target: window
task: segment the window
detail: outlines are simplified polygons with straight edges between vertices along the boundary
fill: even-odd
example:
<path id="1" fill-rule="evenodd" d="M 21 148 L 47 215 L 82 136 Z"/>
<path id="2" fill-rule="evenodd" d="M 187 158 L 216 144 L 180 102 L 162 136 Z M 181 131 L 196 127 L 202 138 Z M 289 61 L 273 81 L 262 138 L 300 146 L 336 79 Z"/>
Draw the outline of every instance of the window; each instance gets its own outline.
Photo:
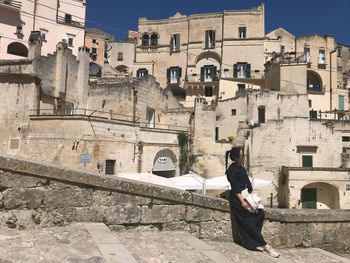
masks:
<path id="1" fill-rule="evenodd" d="M 231 109 L 231 115 L 234 116 L 235 116 L 237 112 L 236 113 L 236 109 Z"/>
<path id="2" fill-rule="evenodd" d="M 317 111 L 313 110 L 310 110 L 309 113 L 310 120 L 314 120 L 317 119 Z"/>
<path id="3" fill-rule="evenodd" d="M 157 46 L 158 44 L 158 35 L 156 34 L 152 34 L 150 40 L 150 46 Z"/>
<path id="4" fill-rule="evenodd" d="M 18 25 L 20 26 L 16 26 L 16 33 L 14 34 L 21 35 L 23 34 L 23 29 L 22 25 Z"/>
<path id="5" fill-rule="evenodd" d="M 206 30 L 205 33 L 205 48 L 214 48 L 215 46 L 215 30 Z"/>
<path id="6" fill-rule="evenodd" d="M 92 48 L 91 51 L 90 55 L 91 59 L 95 61 L 97 58 L 97 48 Z"/>
<path id="7" fill-rule="evenodd" d="M 155 109 L 147 107 L 146 110 L 146 127 L 149 128 L 155 128 Z"/>
<path id="8" fill-rule="evenodd" d="M 251 69 L 251 65 L 245 62 L 239 62 L 236 64 L 234 64 L 234 71 L 233 73 L 235 78 L 250 78 L 251 74 L 250 75 Z"/>
<path id="9" fill-rule="evenodd" d="M 106 160 L 105 169 L 105 174 L 107 174 L 111 175 L 115 174 L 115 166 L 116 160 Z"/>
<path id="10" fill-rule="evenodd" d="M 265 123 L 265 108 L 266 110 L 265 106 L 259 106 L 258 109 L 258 123 Z"/>
<path id="11" fill-rule="evenodd" d="M 40 29 L 41 32 L 41 36 L 42 42 L 47 42 L 48 30 L 44 29 Z"/>
<path id="12" fill-rule="evenodd" d="M 246 27 L 239 27 L 238 30 L 240 40 L 241 39 L 247 38 L 246 37 Z"/>
<path id="13" fill-rule="evenodd" d="M 206 65 L 201 68 L 201 81 L 209 82 L 212 81 L 217 80 L 217 67 L 213 65 Z"/>
<path id="14" fill-rule="evenodd" d="M 280 56 L 282 60 L 284 60 L 285 54 L 285 47 L 286 46 L 282 45 L 280 47 Z"/>
<path id="15" fill-rule="evenodd" d="M 339 47 L 337 49 L 337 55 L 338 57 L 342 57 L 342 49 L 343 48 Z"/>
<path id="16" fill-rule="evenodd" d="M 182 72 L 181 68 L 177 67 L 172 67 L 168 69 L 167 70 L 167 79 L 168 83 L 175 84 L 175 83 L 179 83 L 181 76 Z"/>
<path id="17" fill-rule="evenodd" d="M 350 142 L 350 136 L 342 136 L 342 141 L 345 142 Z"/>
<path id="18" fill-rule="evenodd" d="M 309 108 L 313 107 L 312 106 L 312 100 L 310 99 L 308 100 Z"/>
<path id="19" fill-rule="evenodd" d="M 141 45 L 145 47 L 149 46 L 149 35 L 148 34 L 144 34 L 142 37 L 142 44 Z"/>
<path id="20" fill-rule="evenodd" d="M 325 62 L 326 59 L 325 54 L 325 50 L 321 49 L 319 51 L 319 64 L 325 64 L 326 60 Z"/>
<path id="21" fill-rule="evenodd" d="M 212 97 L 213 95 L 213 87 L 211 86 L 205 86 L 205 97 Z"/>
<path id="22" fill-rule="evenodd" d="M 67 38 L 68 46 L 73 47 L 74 43 L 74 41 L 75 35 L 69 34 L 67 34 Z"/>
<path id="23" fill-rule="evenodd" d="M 219 139 L 219 127 L 216 127 L 215 130 L 215 140 L 218 141 Z"/>
<path id="24" fill-rule="evenodd" d="M 65 23 L 71 24 L 72 22 L 72 15 L 70 14 L 65 14 L 65 21 L 64 19 Z"/>
<path id="25" fill-rule="evenodd" d="M 346 184 L 346 191 L 350 191 L 350 184 Z"/>
<path id="26" fill-rule="evenodd" d="M 309 155 L 302 155 L 302 167 L 313 167 L 313 156 Z"/>
<path id="27" fill-rule="evenodd" d="M 123 53 L 122 52 L 118 52 L 117 59 L 119 61 L 123 61 Z"/>
<path id="28" fill-rule="evenodd" d="M 338 102 L 339 110 L 344 111 L 344 96 L 343 95 L 339 95 L 338 98 Z"/>
<path id="29" fill-rule="evenodd" d="M 179 52 L 180 50 L 180 34 L 173 34 L 171 37 L 171 44 L 170 42 L 171 53 L 174 52 Z"/>
<path id="30" fill-rule="evenodd" d="M 92 39 L 92 43 L 95 44 L 97 44 L 97 39 Z"/>
<path id="31" fill-rule="evenodd" d="M 148 70 L 144 68 L 140 68 L 142 69 L 138 69 L 137 72 L 137 77 L 143 77 L 148 75 Z"/>
<path id="32" fill-rule="evenodd" d="M 304 61 L 306 62 L 310 62 L 311 57 L 310 52 L 310 48 L 306 47 L 304 49 Z"/>
<path id="33" fill-rule="evenodd" d="M 244 93 L 245 91 L 245 84 L 238 84 L 238 92 L 240 93 Z"/>

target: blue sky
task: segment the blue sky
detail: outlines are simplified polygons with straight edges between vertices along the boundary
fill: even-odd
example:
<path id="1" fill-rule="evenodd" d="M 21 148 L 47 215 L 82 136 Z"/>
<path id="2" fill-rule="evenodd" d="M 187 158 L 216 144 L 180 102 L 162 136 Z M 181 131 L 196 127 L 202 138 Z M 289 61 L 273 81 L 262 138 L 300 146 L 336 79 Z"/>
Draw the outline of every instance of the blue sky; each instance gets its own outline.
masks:
<path id="1" fill-rule="evenodd" d="M 198 13 L 215 12 L 225 10 L 231 10 L 254 7 L 261 4 L 262 0 L 178 0 L 174 1 L 168 0 L 87 0 L 87 27 L 97 27 L 115 36 L 119 40 L 123 40 L 128 29 L 137 30 L 138 17 L 146 17 L 149 19 L 163 19 L 173 15 L 177 12 L 187 15 Z M 332 34 L 336 37 L 336 41 L 339 43 L 350 45 L 350 0 L 265 0 L 265 26 L 266 33 L 278 27 L 282 27 L 297 36 L 314 34 L 316 33 L 321 35 Z"/>

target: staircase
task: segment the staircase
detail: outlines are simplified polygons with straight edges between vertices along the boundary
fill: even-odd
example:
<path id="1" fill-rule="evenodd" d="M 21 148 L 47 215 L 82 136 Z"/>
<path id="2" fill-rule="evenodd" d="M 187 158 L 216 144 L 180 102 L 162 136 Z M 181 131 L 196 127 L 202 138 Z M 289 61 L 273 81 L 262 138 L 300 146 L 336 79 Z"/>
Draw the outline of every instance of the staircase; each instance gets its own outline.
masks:
<path id="1" fill-rule="evenodd" d="M 336 255 L 317 248 L 301 249 L 303 248 L 279 249 L 281 256 L 277 260 L 261 252 L 249 251 L 231 242 L 221 242 L 206 240 L 200 240 L 186 232 L 170 231 L 172 232 L 153 230 L 149 228 L 142 228 L 112 233 L 106 225 L 99 223 L 78 223 L 62 227 L 42 228 L 26 230 L 11 229 L 6 227 L 0 227 L 0 262 L 30 262 L 53 262 L 126 263 L 132 263 L 139 262 L 143 263 L 180 262 L 214 262 L 221 263 L 238 262 L 242 263 L 293 262 L 315 262 L 319 263 L 344 262 L 350 262 L 350 255 L 345 255 L 349 258 Z"/>

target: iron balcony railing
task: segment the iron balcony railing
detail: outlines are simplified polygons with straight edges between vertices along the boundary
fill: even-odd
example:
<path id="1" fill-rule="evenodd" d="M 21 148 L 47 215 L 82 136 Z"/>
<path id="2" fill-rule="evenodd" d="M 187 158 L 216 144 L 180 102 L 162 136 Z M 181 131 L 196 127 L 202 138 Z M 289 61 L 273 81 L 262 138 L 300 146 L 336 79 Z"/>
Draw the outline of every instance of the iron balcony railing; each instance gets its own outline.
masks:
<path id="1" fill-rule="evenodd" d="M 13 8 L 14 9 L 18 9 L 18 11 L 21 7 L 21 1 L 11 0 L 0 0 L 0 6 L 4 6 Z"/>
<path id="2" fill-rule="evenodd" d="M 65 109 L 39 109 L 41 110 L 34 109 L 30 110 L 30 116 L 85 116 L 104 119 L 109 120 L 114 120 L 132 122 L 134 121 L 134 117 L 132 116 L 113 113 L 112 111 L 107 112 L 105 111 L 101 111 L 89 109 L 79 108 L 67 108 Z M 139 121 L 139 117 L 135 117 L 135 122 Z"/>
<path id="3" fill-rule="evenodd" d="M 76 27 L 82 28 L 86 27 L 85 26 L 84 22 L 82 22 L 76 21 L 71 18 L 69 18 L 61 16 L 57 16 L 57 23 L 63 24 Z"/>

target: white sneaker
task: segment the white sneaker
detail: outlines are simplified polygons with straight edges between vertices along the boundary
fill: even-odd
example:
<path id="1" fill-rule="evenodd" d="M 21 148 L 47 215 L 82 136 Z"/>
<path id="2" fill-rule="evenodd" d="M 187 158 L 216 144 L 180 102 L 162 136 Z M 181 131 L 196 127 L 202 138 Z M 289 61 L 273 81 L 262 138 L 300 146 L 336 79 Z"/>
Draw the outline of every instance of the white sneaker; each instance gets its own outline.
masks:
<path id="1" fill-rule="evenodd" d="M 267 254 L 272 257 L 277 258 L 281 255 L 280 254 L 270 246 L 266 245 L 264 248 L 263 253 Z"/>

